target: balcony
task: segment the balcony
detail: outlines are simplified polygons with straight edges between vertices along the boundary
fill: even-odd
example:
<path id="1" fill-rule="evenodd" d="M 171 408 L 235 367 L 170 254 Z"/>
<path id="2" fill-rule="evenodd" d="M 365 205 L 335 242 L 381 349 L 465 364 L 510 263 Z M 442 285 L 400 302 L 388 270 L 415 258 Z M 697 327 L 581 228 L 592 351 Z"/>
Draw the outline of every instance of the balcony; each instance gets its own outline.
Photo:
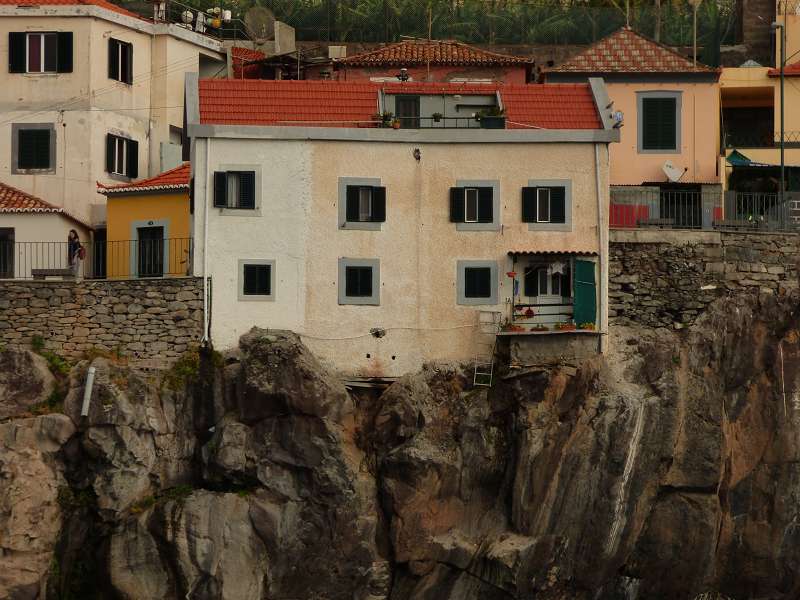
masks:
<path id="1" fill-rule="evenodd" d="M 75 266 L 70 264 L 67 242 L 20 242 L 9 240 L 0 240 L 0 279 L 45 279 L 54 277 L 64 279 L 122 279 L 191 276 L 192 238 L 173 238 L 112 241 L 82 242 L 86 257 Z"/>
<path id="2" fill-rule="evenodd" d="M 693 191 L 683 191 L 635 188 L 631 189 L 618 188 L 611 191 L 610 217 L 610 227 L 616 229 L 636 229 L 721 230 L 765 231 L 776 232 L 800 232 L 800 192 L 786 192 L 783 199 L 776 193 L 763 193 L 713 190 Z"/>

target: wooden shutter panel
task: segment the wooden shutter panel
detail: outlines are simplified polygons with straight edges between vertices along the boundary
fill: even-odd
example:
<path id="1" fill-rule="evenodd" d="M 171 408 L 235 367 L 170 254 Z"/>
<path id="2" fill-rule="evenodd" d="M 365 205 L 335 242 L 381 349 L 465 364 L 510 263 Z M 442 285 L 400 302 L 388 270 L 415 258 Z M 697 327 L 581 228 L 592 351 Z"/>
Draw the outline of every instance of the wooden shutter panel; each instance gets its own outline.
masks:
<path id="1" fill-rule="evenodd" d="M 385 222 L 386 218 L 386 191 L 385 187 L 372 187 L 372 215 L 371 222 Z"/>
<path id="2" fill-rule="evenodd" d="M 643 118 L 642 147 L 646 150 L 666 150 L 675 148 L 676 144 L 676 98 L 643 98 L 642 103 Z"/>
<path id="3" fill-rule="evenodd" d="M 346 214 L 345 219 L 349 222 L 359 222 L 359 186 L 354 186 L 348 185 L 346 187 L 345 210 Z"/>
<path id="4" fill-rule="evenodd" d="M 195 180 L 192 176 L 189 183 L 189 210 L 190 214 L 194 214 L 194 206 L 195 184 Z"/>
<path id="5" fill-rule="evenodd" d="M 108 77 L 115 80 L 119 80 L 119 43 L 114 39 L 108 39 Z"/>
<path id="6" fill-rule="evenodd" d="M 128 140 L 126 141 L 127 147 L 127 176 L 133 179 L 138 178 L 138 141 Z"/>
<path id="7" fill-rule="evenodd" d="M 536 202 L 537 188 L 533 187 L 522 187 L 522 222 L 536 222 Z"/>
<path id="8" fill-rule="evenodd" d="M 478 222 L 483 223 L 491 223 L 493 220 L 493 188 L 489 187 L 480 187 L 478 190 Z"/>
<path id="9" fill-rule="evenodd" d="M 538 270 L 534 268 L 526 268 L 524 275 L 524 295 L 531 297 L 539 296 L 538 286 L 539 280 Z"/>
<path id="10" fill-rule="evenodd" d="M 565 223 L 565 187 L 550 187 L 550 223 Z"/>
<path id="11" fill-rule="evenodd" d="M 461 187 L 452 187 L 450 190 L 450 222 L 462 223 L 465 222 L 465 188 Z"/>
<path id="12" fill-rule="evenodd" d="M 227 172 L 214 172 L 214 180 L 213 185 L 214 191 L 213 206 L 223 208 L 227 207 Z"/>
<path id="13" fill-rule="evenodd" d="M 239 172 L 239 208 L 246 209 L 255 209 L 255 172 Z"/>
<path id="14" fill-rule="evenodd" d="M 73 32 L 59 32 L 57 35 L 57 72 L 62 73 L 68 73 L 73 71 Z"/>
<path id="15" fill-rule="evenodd" d="M 9 32 L 9 73 L 24 73 L 26 69 L 26 34 L 23 32 Z"/>
<path id="16" fill-rule="evenodd" d="M 123 74 L 123 81 L 128 84 L 132 84 L 133 78 L 133 48 L 132 44 L 124 44 L 121 50 L 125 53 L 125 59 L 123 63 L 125 70 Z"/>
<path id="17" fill-rule="evenodd" d="M 115 154 L 115 145 L 116 137 L 111 134 L 107 134 L 106 139 L 106 171 L 110 173 L 114 172 Z"/>
<path id="18" fill-rule="evenodd" d="M 596 309 L 597 301 L 596 296 L 595 273 L 595 263 L 583 260 L 576 260 L 573 283 L 574 297 L 573 313 L 573 318 L 576 324 L 580 325 L 587 322 L 592 323 L 596 323 Z"/>

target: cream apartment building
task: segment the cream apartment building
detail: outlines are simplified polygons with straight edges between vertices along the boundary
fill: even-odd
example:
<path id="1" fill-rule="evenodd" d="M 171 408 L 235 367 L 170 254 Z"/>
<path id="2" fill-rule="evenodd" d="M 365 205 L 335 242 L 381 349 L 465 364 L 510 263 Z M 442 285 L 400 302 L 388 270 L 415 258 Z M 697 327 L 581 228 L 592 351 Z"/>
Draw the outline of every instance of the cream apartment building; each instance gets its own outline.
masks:
<path id="1" fill-rule="evenodd" d="M 601 80 L 575 85 L 386 84 L 308 81 L 187 80 L 187 108 L 194 180 L 194 273 L 207 275 L 206 337 L 218 349 L 230 348 L 253 326 L 294 330 L 331 367 L 347 375 L 390 378 L 416 369 L 429 360 L 471 360 L 481 337 L 481 314 L 496 314 L 518 336 L 549 335 L 554 341 L 562 324 L 576 323 L 592 330 L 598 347 L 607 324 L 606 291 L 609 170 L 608 145 L 619 138 L 609 115 L 602 114 L 608 100 Z M 474 111 L 503 108 L 505 129 L 486 129 L 474 119 L 428 115 L 424 106 L 438 98 Z M 385 126 L 374 116 L 400 104 L 423 107 L 400 128 Z"/>
<path id="2" fill-rule="evenodd" d="M 3 65 L 0 83 L 0 181 L 41 198 L 95 227 L 98 239 L 103 239 L 105 197 L 97 193 L 97 183 L 114 184 L 152 175 L 180 164 L 183 118 L 184 73 L 191 72 L 212 76 L 226 66 L 222 42 L 179 25 L 146 19 L 103 0 L 22 1 L 0 5 L 0 53 Z"/>

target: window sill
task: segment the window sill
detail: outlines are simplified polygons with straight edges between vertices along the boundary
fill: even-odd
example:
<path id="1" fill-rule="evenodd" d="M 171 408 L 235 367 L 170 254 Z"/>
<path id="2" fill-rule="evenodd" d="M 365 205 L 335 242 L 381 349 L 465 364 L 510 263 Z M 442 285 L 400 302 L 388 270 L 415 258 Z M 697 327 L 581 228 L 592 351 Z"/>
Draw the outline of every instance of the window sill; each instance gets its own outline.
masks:
<path id="1" fill-rule="evenodd" d="M 132 88 L 132 82 L 128 82 L 108 77 L 109 81 L 113 81 L 113 82 L 122 84 L 128 87 L 128 88 Z"/>
<path id="2" fill-rule="evenodd" d="M 213 207 L 219 211 L 219 216 L 235 216 L 246 217 L 261 216 L 261 212 L 260 207 L 252 208 L 240 208 L 228 207 L 224 208 L 220 207 Z"/>
<path id="3" fill-rule="evenodd" d="M 125 182 L 125 183 L 134 181 L 134 179 L 125 175 L 117 173 L 109 172 L 108 177 L 113 180 L 121 182 Z"/>
<path id="4" fill-rule="evenodd" d="M 350 305 L 355 306 L 380 306 L 380 300 L 370 297 L 347 297 L 339 300 L 338 304 L 341 306 L 346 306 Z"/>
<path id="5" fill-rule="evenodd" d="M 340 223 L 339 228 L 341 230 L 355 230 L 376 231 L 380 231 L 382 228 L 383 222 L 379 222 L 365 221 L 364 222 L 358 221 L 356 222 L 349 221 L 342 223 Z"/>
<path id="6" fill-rule="evenodd" d="M 56 77 L 60 75 L 65 75 L 69 73 L 51 72 L 26 72 L 20 74 L 27 77 Z"/>
<path id="7" fill-rule="evenodd" d="M 462 222 L 458 222 L 456 225 L 456 231 L 500 231 L 502 225 L 498 222 L 484 223 Z"/>
<path id="8" fill-rule="evenodd" d="M 239 301 L 248 302 L 274 302 L 275 298 L 274 294 L 270 295 L 246 295 L 239 292 L 238 299 Z"/>
<path id="9" fill-rule="evenodd" d="M 679 149 L 648 149 L 638 148 L 637 150 L 638 154 L 681 154 L 683 150 Z"/>
<path id="10" fill-rule="evenodd" d="M 57 172 L 54 168 L 12 168 L 11 172 L 12 174 L 27 175 L 54 174 Z"/>
<path id="11" fill-rule="evenodd" d="M 566 232 L 572 232 L 572 223 L 540 223 L 538 222 L 534 223 L 528 222 L 528 231 L 543 231 Z"/>

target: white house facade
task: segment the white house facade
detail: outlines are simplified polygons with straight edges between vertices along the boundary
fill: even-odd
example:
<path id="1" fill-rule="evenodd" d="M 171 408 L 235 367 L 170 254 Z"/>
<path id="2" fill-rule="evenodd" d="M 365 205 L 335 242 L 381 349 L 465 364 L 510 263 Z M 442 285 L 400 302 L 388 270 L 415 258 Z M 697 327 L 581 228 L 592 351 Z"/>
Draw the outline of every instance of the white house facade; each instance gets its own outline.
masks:
<path id="1" fill-rule="evenodd" d="M 602 109 L 607 105 L 601 80 L 588 85 L 550 86 L 376 85 L 333 82 L 215 81 L 187 80 L 188 129 L 192 140 L 194 273 L 207 275 L 206 322 L 208 339 L 216 348 L 230 348 L 253 326 L 297 331 L 308 346 L 340 373 L 365 377 L 392 377 L 414 370 L 429 360 L 471 360 L 481 339 L 481 315 L 497 315 L 511 335 L 559 335 L 561 323 L 589 328 L 599 348 L 607 322 L 606 293 L 608 202 L 608 145 L 619 135 Z M 419 114 L 411 126 L 380 127 L 385 106 L 413 103 L 414 96 L 438 96 L 481 110 L 495 107 L 504 111 L 505 129 L 458 126 L 464 115 L 452 116 L 450 128 L 439 125 L 449 117 Z"/>

